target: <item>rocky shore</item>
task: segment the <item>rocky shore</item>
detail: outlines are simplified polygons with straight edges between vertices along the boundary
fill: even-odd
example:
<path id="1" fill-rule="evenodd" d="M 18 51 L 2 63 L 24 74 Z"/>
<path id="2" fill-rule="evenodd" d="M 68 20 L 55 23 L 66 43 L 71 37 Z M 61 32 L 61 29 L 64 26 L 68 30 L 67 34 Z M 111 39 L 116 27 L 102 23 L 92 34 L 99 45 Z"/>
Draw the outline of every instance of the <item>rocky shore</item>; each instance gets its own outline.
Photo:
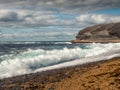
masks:
<path id="1" fill-rule="evenodd" d="M 89 27 L 85 28 L 82 30 L 80 30 L 76 37 L 76 40 L 73 40 L 70 42 L 75 43 L 93 43 L 91 42 L 100 43 L 111 43 L 109 42 L 113 43 L 117 43 L 120 42 L 120 23 L 112 23 L 108 24 L 102 24 Z"/>
<path id="2" fill-rule="evenodd" d="M 3 79 L 0 80 L 0 90 L 120 90 L 120 58 L 114 58 L 114 59 L 102 61 L 90 63 L 82 65 L 71 67 L 64 68 L 48 71 L 44 72 L 40 72 L 31 74 L 23 75 L 9 78 Z"/>

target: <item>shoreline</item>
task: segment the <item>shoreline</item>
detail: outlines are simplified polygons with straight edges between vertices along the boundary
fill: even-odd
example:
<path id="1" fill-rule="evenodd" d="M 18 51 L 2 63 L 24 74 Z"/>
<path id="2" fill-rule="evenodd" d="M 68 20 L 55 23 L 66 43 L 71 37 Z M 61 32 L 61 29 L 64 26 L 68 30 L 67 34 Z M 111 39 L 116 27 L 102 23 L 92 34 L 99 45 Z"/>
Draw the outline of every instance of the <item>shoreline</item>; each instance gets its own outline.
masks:
<path id="1" fill-rule="evenodd" d="M 92 40 L 73 40 L 70 42 L 74 44 L 75 43 L 120 43 L 120 40 L 94 40 L 90 39 Z"/>
<path id="2" fill-rule="evenodd" d="M 85 74 L 85 73 L 89 71 L 93 68 L 95 67 L 99 67 L 101 65 L 105 63 L 108 63 L 116 61 L 120 61 L 120 60 L 119 56 L 118 58 L 112 58 L 114 59 L 100 61 L 88 63 L 81 65 L 74 66 L 61 68 L 59 69 L 50 70 L 41 72 L 33 73 L 24 75 L 16 76 L 8 78 L 1 79 L 0 82 L 0 88 L 4 89 L 2 90 L 7 90 L 19 88 L 23 90 L 29 89 L 30 90 L 34 89 L 37 90 L 49 90 L 49 88 L 57 88 L 55 87 L 61 85 L 59 84 L 65 82 L 66 80 L 70 80 L 76 76 L 74 75 L 78 75 L 81 76 Z M 54 90 L 59 90 L 58 88 Z M 62 90 L 61 88 L 60 90 Z M 65 90 L 64 88 L 63 90 Z M 76 90 L 78 90 L 77 88 Z"/>

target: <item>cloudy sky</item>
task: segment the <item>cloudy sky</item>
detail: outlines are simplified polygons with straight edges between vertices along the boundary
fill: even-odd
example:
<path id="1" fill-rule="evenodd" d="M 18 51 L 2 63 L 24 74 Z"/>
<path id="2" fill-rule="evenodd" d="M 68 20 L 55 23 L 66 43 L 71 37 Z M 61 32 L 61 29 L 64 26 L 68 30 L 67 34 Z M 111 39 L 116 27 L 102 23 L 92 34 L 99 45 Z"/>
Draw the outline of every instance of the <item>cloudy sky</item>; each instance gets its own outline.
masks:
<path id="1" fill-rule="evenodd" d="M 120 21 L 120 0 L 0 0 L 0 41 L 50 41 L 54 40 L 54 41 L 58 40 L 62 41 L 71 40 L 75 38 L 75 36 L 78 32 L 80 30 L 85 27 L 97 24 L 105 23 L 118 22 Z"/>

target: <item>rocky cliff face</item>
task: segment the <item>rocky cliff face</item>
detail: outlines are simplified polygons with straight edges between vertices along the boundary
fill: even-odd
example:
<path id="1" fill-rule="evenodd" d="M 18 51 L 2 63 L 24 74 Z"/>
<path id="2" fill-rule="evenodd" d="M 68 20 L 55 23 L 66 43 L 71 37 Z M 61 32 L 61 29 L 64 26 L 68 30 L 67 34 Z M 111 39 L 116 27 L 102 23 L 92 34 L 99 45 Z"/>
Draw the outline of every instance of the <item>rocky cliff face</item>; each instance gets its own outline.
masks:
<path id="1" fill-rule="evenodd" d="M 89 27 L 86 28 L 80 31 L 76 37 L 76 40 L 120 40 L 120 23 L 112 23 L 110 24 L 102 24 Z"/>

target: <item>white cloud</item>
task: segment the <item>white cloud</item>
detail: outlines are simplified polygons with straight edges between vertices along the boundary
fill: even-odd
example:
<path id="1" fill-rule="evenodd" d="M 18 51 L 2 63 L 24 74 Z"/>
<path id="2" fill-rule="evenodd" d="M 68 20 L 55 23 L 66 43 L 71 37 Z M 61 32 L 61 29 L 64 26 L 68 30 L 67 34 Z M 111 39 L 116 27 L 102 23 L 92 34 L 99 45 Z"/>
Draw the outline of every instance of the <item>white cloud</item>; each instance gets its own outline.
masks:
<path id="1" fill-rule="evenodd" d="M 21 27 L 37 27 L 54 26 L 66 27 L 68 26 L 72 28 L 74 27 L 78 28 L 76 27 L 84 27 L 95 24 L 108 23 L 116 22 L 120 22 L 120 16 L 111 15 L 99 14 L 81 14 L 80 16 L 70 19 L 72 18 L 68 19 L 64 20 L 65 19 L 60 19 L 58 16 L 53 13 L 49 11 L 48 12 L 46 11 L 37 11 L 25 10 L 27 11 L 23 10 L 13 10 L 7 9 L 4 9 L 0 10 L 0 25 L 3 26 Z"/>
<path id="2" fill-rule="evenodd" d="M 91 23 L 91 25 L 94 24 L 98 24 L 107 23 L 120 22 L 120 16 L 116 16 L 112 15 L 114 16 L 110 15 L 98 14 L 84 14 L 82 15 L 78 16 L 80 17 L 76 17 L 76 19 L 79 25 L 82 24 L 90 25 Z"/>

